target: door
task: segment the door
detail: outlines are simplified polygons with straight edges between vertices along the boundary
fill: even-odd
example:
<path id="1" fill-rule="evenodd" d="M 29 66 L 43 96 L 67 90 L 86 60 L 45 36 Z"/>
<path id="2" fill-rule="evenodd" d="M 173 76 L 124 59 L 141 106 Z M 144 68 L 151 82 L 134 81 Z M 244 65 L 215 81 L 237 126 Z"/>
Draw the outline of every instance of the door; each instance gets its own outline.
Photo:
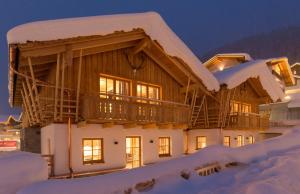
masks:
<path id="1" fill-rule="evenodd" d="M 126 168 L 133 168 L 140 167 L 141 165 L 141 138 L 139 137 L 126 137 Z"/>

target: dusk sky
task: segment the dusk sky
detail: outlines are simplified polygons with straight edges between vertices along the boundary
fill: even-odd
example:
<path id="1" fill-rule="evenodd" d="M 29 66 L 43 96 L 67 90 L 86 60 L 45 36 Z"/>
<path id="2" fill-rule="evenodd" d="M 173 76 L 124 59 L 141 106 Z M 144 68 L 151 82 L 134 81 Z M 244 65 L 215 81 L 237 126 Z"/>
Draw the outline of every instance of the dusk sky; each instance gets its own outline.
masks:
<path id="1" fill-rule="evenodd" d="M 0 62 L 1 66 L 0 71 L 0 87 L 1 91 L 0 102 L 0 114 L 18 113 L 18 110 L 10 108 L 8 104 L 8 53 L 6 37 L 7 31 L 17 25 L 33 21 L 72 17 L 89 16 L 122 13 L 129 13 L 151 11 L 155 11 L 159 13 L 173 30 L 192 50 L 197 55 L 202 55 L 210 50 L 244 37 L 255 34 L 274 30 L 282 27 L 291 26 L 300 26 L 299 10 L 300 6 L 300 0 L 254 0 L 248 1 L 234 0 L 230 1 L 226 0 L 200 0 L 196 1 L 154 0 L 72 0 L 53 0 L 49 1 L 39 0 L 1 0 L 0 15 Z"/>

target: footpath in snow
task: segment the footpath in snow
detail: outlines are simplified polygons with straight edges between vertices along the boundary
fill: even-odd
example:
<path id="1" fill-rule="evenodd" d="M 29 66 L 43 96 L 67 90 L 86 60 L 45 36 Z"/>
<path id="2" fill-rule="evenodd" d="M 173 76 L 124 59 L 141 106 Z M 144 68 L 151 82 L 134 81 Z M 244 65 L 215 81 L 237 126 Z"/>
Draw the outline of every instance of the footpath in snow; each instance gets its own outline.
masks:
<path id="1" fill-rule="evenodd" d="M 235 193 L 230 189 L 243 189 L 249 194 L 256 193 L 264 193 L 264 189 L 280 193 L 284 187 L 279 184 L 272 185 L 273 183 L 269 184 L 262 173 L 255 183 L 256 178 L 255 176 L 268 167 L 273 168 L 269 161 L 273 162 L 275 167 L 274 175 L 279 175 L 285 171 L 275 171 L 280 168 L 281 159 L 275 154 L 284 152 L 299 147 L 300 133 L 300 129 L 296 128 L 282 136 L 259 143 L 238 148 L 229 148 L 221 146 L 214 146 L 206 148 L 194 154 L 188 156 L 151 165 L 127 171 L 92 177 L 63 180 L 49 180 L 33 184 L 20 190 L 18 194 L 76 194 L 89 193 L 87 194 L 112 193 L 122 193 L 130 188 L 136 193 L 134 188 L 137 183 L 143 182 L 155 179 L 155 184 L 153 188 L 149 193 L 186 193 L 185 190 L 189 193 L 211 193 L 210 189 L 215 189 L 214 193 L 225 192 L 228 187 L 227 193 Z M 201 177 L 197 175 L 194 169 L 213 162 L 217 162 L 223 165 L 232 162 L 246 163 L 246 167 L 240 167 L 230 170 L 225 170 L 220 173 L 206 177 Z M 183 179 L 180 175 L 183 170 L 190 173 L 192 177 L 188 180 Z M 295 167 L 295 174 L 299 173 L 300 169 L 295 166 L 297 162 L 296 158 L 293 164 L 293 158 L 291 158 L 291 168 Z M 213 177 L 221 181 L 218 189 L 218 181 L 214 181 Z M 293 157 L 293 150 L 286 153 Z M 248 188 L 247 184 L 247 180 L 252 183 Z M 289 167 L 289 162 L 286 162 L 284 167 Z M 268 176 L 272 181 L 272 172 Z M 235 184 L 241 184 L 242 188 L 237 185 L 235 188 Z M 277 180 L 285 179 L 282 176 Z M 242 190 L 235 190 L 238 193 Z M 292 189 L 290 193 L 295 193 Z M 208 190 L 200 190 L 203 188 Z"/>

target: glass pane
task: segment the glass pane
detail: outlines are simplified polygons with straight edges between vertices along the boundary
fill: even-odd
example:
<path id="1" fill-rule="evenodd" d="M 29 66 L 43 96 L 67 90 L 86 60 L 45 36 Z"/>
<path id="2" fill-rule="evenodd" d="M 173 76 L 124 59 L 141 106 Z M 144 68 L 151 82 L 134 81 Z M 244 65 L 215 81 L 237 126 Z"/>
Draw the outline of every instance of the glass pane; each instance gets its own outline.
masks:
<path id="1" fill-rule="evenodd" d="M 99 80 L 100 88 L 100 93 L 103 94 L 99 96 L 102 98 L 106 98 L 106 95 L 102 95 L 107 92 L 106 89 L 106 78 L 100 77 L 100 82 Z"/>
<path id="2" fill-rule="evenodd" d="M 113 94 L 114 92 L 114 86 L 113 81 L 114 83 L 113 79 L 107 79 L 107 93 Z"/>

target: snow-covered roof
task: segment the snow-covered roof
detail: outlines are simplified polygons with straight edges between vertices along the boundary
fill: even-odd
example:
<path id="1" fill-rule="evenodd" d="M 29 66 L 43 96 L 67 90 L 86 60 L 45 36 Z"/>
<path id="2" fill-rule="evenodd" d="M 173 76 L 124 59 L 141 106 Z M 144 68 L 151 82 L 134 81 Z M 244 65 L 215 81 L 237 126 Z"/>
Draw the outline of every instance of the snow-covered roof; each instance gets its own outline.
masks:
<path id="1" fill-rule="evenodd" d="M 252 60 L 252 57 L 247 53 L 220 53 L 214 56 L 219 57 L 240 57 L 240 56 L 245 58 L 246 61 Z"/>
<path id="2" fill-rule="evenodd" d="M 153 40 L 157 40 L 162 46 L 167 54 L 171 56 L 176 56 L 182 59 L 202 81 L 208 90 L 219 90 L 219 84 L 212 74 L 203 66 L 201 62 L 185 44 L 168 26 L 159 14 L 155 12 L 144 12 L 146 13 L 122 14 L 74 18 L 53 20 L 32 22 L 18 26 L 10 30 L 7 34 L 7 39 L 9 44 L 25 43 L 28 41 L 44 41 L 62 39 L 77 37 L 81 36 L 102 35 L 110 34 L 116 31 L 132 31 L 133 29 L 140 28 L 144 30 L 146 34 L 150 36 Z"/>
<path id="3" fill-rule="evenodd" d="M 236 87 L 250 78 L 259 78 L 260 81 L 262 86 L 266 91 L 269 95 L 273 101 L 277 101 L 278 99 L 283 100 L 284 96 L 284 93 L 279 83 L 275 80 L 274 76 L 269 69 L 267 65 L 268 60 L 253 60 L 248 62 L 247 62 L 218 72 L 214 73 L 215 77 L 218 79 L 220 84 L 226 84 L 227 88 L 231 89 Z"/>

